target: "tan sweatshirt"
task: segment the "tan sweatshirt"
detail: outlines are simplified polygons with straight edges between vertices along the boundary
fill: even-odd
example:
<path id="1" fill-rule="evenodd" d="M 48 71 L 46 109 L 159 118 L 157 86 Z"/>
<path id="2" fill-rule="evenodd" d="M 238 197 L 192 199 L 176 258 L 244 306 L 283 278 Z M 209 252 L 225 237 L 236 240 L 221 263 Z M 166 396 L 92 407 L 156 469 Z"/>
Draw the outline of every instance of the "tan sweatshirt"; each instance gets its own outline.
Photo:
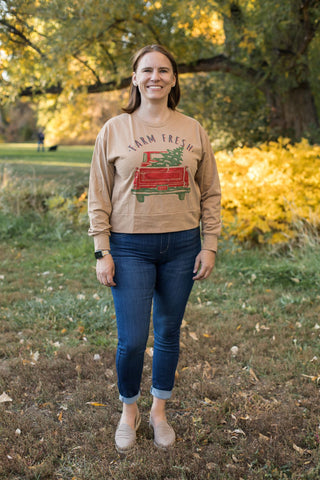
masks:
<path id="1" fill-rule="evenodd" d="M 217 251 L 217 239 L 221 230 L 220 209 L 220 186 L 215 159 L 207 134 L 197 121 L 177 111 L 171 111 L 169 120 L 165 124 L 157 125 L 144 122 L 135 114 L 122 114 L 111 119 L 104 125 L 97 137 L 93 155 L 90 175 L 88 201 L 88 210 L 90 221 L 89 235 L 94 237 L 95 250 L 108 249 L 110 232 L 131 233 L 162 233 L 186 230 L 197 227 L 201 223 L 203 238 L 203 249 Z"/>

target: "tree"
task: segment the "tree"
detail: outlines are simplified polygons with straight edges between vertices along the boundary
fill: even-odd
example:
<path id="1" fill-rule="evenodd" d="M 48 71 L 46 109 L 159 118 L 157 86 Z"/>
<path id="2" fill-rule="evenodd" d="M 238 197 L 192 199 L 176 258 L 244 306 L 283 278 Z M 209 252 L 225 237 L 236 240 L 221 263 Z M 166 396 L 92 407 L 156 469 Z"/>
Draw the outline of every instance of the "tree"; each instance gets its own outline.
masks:
<path id="1" fill-rule="evenodd" d="M 309 51 L 315 45 L 320 46 L 318 29 L 320 14 L 320 2 L 316 0 L 205 0 L 190 0 L 187 4 L 178 0 L 155 1 L 141 0 L 1 0 L 0 5 L 0 28 L 1 70 L 0 94 L 4 100 L 11 101 L 18 96 L 34 98 L 41 95 L 62 96 L 67 102 L 76 94 L 104 92 L 127 87 L 130 82 L 130 67 L 128 59 L 137 48 L 150 43 L 160 43 L 168 46 L 180 61 L 179 69 L 181 73 L 219 72 L 240 78 L 251 84 L 262 93 L 269 108 L 269 124 L 280 134 L 298 138 L 311 128 L 318 128 L 319 124 L 315 101 L 315 86 L 310 83 L 312 64 Z"/>

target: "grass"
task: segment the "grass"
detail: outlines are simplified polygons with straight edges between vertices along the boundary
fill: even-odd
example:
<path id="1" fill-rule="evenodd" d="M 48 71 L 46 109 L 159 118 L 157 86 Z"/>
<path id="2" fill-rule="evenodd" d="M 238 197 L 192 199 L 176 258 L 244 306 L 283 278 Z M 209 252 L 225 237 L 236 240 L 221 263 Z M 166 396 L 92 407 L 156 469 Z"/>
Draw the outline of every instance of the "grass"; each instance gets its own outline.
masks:
<path id="1" fill-rule="evenodd" d="M 320 475 L 319 443 L 320 425 L 319 387 L 320 263 L 320 247 L 315 243 L 280 253 L 272 249 L 246 249 L 227 239 L 221 241 L 215 271 L 210 280 L 194 285 L 181 331 L 181 352 L 174 395 L 168 406 L 168 415 L 177 433 L 177 444 L 171 452 L 160 452 L 155 449 L 147 423 L 151 401 L 149 393 L 152 360 L 149 349 L 146 355 L 140 406 L 143 419 L 135 452 L 127 457 L 120 456 L 114 449 L 113 436 L 120 414 L 114 361 L 116 342 L 115 319 L 110 291 L 100 287 L 95 278 L 92 242 L 86 235 L 86 219 L 77 222 L 63 211 L 53 214 L 34 199 L 58 192 L 71 196 L 85 180 L 88 166 L 72 167 L 70 157 L 77 164 L 84 160 L 87 151 L 66 147 L 56 152 L 57 166 L 28 164 L 37 155 L 21 145 L 8 163 L 7 146 L 0 146 L 0 160 L 15 178 L 13 196 L 0 191 L 0 290 L 0 393 L 5 392 L 13 401 L 0 403 L 0 478 L 8 480 L 36 479 L 91 480 L 114 479 L 208 479 L 229 480 L 296 479 L 317 480 Z M 20 215 L 9 204 L 17 197 L 21 198 Z M 32 197 L 34 209 L 21 200 Z"/>

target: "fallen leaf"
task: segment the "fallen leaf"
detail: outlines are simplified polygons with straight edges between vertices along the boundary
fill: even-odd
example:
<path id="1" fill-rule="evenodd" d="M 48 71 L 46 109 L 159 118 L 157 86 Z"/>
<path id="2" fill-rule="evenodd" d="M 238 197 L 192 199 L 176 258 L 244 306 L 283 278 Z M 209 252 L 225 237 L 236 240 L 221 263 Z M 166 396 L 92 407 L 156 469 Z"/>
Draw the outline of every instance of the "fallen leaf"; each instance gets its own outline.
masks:
<path id="1" fill-rule="evenodd" d="M 105 404 L 100 403 L 96 402 L 86 402 L 87 405 L 90 405 L 96 407 L 107 407 L 107 405 Z"/>
<path id="2" fill-rule="evenodd" d="M 61 424 L 62 423 L 63 411 L 62 409 L 58 415 L 58 420 Z"/>
<path id="3" fill-rule="evenodd" d="M 270 438 L 268 436 L 262 435 L 264 434 L 259 433 L 259 439 L 263 441 L 270 441 Z"/>
<path id="4" fill-rule="evenodd" d="M 300 279 L 295 277 L 292 277 L 291 280 L 292 281 L 295 283 L 300 283 Z"/>
<path id="5" fill-rule="evenodd" d="M 13 401 L 12 398 L 10 398 L 4 391 L 1 396 L 0 394 L 0 403 L 8 402 L 12 402 Z"/>
<path id="6" fill-rule="evenodd" d="M 244 436 L 246 436 L 245 432 L 241 429 L 239 428 L 232 431 L 232 433 L 236 434 L 240 434 Z"/>
<path id="7" fill-rule="evenodd" d="M 32 362 L 36 363 L 39 359 L 39 357 L 40 355 L 38 351 L 34 352 L 31 351 L 30 354 Z"/>
<path id="8" fill-rule="evenodd" d="M 295 444 L 293 444 L 293 449 L 299 453 L 299 454 L 303 455 L 305 452 L 305 450 L 300 447 L 299 447 Z"/>
<path id="9" fill-rule="evenodd" d="M 256 375 L 252 368 L 250 367 L 243 367 L 245 368 L 243 369 L 248 371 L 250 376 L 254 381 L 259 382 L 259 380 Z"/>
<path id="10" fill-rule="evenodd" d="M 153 356 L 153 349 L 152 347 L 148 347 L 147 349 L 146 347 L 146 352 L 148 356 L 152 358 Z"/>
<path id="11" fill-rule="evenodd" d="M 320 375 L 318 376 L 313 376 L 302 374 L 301 376 L 305 378 L 307 378 L 314 382 L 315 382 L 319 383 L 320 381 Z"/>
<path id="12" fill-rule="evenodd" d="M 198 338 L 195 332 L 189 332 L 189 335 L 193 340 L 198 341 Z"/>

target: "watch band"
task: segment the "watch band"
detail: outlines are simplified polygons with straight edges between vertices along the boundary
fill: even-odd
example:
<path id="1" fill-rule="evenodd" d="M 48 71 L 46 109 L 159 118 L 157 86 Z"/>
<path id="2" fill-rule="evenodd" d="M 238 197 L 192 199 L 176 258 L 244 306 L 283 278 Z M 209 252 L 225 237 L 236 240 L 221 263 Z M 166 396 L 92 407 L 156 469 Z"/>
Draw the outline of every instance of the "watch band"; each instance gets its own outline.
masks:
<path id="1" fill-rule="evenodd" d="M 94 252 L 95 258 L 98 259 L 102 258 L 107 255 L 111 254 L 111 252 L 108 248 L 107 250 L 98 250 Z"/>

